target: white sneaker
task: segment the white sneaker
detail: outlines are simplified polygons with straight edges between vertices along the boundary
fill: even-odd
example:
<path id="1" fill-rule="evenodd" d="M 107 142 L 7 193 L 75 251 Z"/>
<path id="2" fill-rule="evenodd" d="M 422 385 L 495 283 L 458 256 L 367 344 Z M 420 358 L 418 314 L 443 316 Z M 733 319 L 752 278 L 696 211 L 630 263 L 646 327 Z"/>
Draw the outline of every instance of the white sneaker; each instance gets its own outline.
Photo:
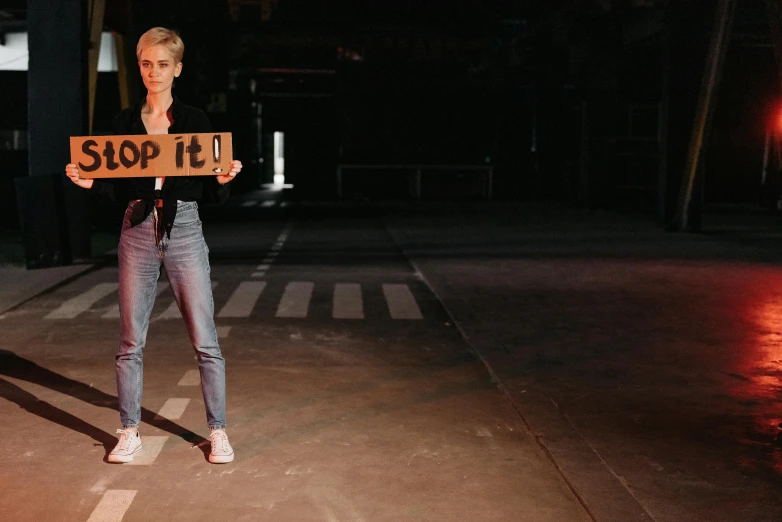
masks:
<path id="1" fill-rule="evenodd" d="M 228 438 L 224 430 L 219 429 L 217 430 L 213 430 L 210 435 L 211 441 L 211 451 L 208 458 L 209 462 L 214 463 L 228 463 L 234 460 L 234 452 L 228 440 Z"/>
<path id="2" fill-rule="evenodd" d="M 118 429 L 116 433 L 120 434 L 119 442 L 111 452 L 108 457 L 108 461 L 114 463 L 124 463 L 131 462 L 134 458 L 135 455 L 141 451 L 142 447 L 140 436 L 138 432 L 134 432 Z"/>

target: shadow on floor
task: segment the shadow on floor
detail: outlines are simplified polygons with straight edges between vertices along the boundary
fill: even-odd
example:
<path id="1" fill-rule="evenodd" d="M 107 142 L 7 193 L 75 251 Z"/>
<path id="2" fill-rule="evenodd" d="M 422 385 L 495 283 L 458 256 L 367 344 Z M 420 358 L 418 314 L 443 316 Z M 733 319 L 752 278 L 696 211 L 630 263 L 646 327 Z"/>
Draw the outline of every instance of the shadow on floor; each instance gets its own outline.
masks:
<path id="1" fill-rule="evenodd" d="M 108 408 L 119 411 L 118 398 L 75 380 L 65 377 L 17 355 L 11 351 L 0 349 L 0 375 L 29 382 L 81 400 L 91 405 Z M 107 456 L 117 442 L 117 438 L 77 417 L 38 398 L 7 380 L 0 378 L 0 396 L 18 405 L 25 410 L 44 419 L 88 436 L 104 447 Z M 165 418 L 162 418 L 142 407 L 141 414 L 142 422 L 176 436 L 200 448 L 206 459 L 211 447 L 206 439 Z"/>

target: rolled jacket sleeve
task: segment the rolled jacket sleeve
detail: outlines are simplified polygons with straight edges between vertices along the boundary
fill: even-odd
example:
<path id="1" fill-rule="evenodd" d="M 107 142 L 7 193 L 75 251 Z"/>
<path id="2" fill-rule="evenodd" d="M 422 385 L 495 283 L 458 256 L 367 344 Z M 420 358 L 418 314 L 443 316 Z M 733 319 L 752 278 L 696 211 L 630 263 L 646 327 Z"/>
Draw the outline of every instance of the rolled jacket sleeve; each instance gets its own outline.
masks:
<path id="1" fill-rule="evenodd" d="M 100 202 L 113 204 L 117 202 L 114 180 L 106 179 L 93 179 L 93 185 L 90 191 Z"/>
<path id="2" fill-rule="evenodd" d="M 222 185 L 217 181 L 215 177 L 209 177 L 203 181 L 203 189 L 202 200 L 206 203 L 223 203 L 230 197 L 230 183 L 222 184 Z"/>
<path id="3" fill-rule="evenodd" d="M 205 176 L 201 178 L 203 187 L 201 200 L 205 203 L 223 203 L 230 197 L 230 183 L 220 184 L 214 176 Z M 191 132 L 205 133 L 209 133 L 213 132 L 211 122 L 203 111 L 199 110 L 194 110 L 191 115 L 192 121 L 189 126 L 194 129 L 198 129 Z"/>

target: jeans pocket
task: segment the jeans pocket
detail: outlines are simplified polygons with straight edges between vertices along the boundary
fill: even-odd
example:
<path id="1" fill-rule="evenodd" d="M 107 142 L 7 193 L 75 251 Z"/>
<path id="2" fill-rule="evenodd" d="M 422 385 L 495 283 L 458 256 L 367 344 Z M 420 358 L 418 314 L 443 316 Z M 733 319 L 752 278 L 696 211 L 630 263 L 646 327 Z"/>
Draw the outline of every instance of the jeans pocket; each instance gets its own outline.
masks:
<path id="1" fill-rule="evenodd" d="M 185 210 L 179 210 L 174 221 L 173 227 L 192 227 L 201 225 L 201 221 L 198 214 L 197 210 L 193 209 L 189 209 Z"/>
<path id="2" fill-rule="evenodd" d="M 131 216 L 133 212 L 134 208 L 134 202 L 131 202 L 127 207 L 124 213 L 123 219 L 122 221 L 121 232 L 131 228 Z"/>

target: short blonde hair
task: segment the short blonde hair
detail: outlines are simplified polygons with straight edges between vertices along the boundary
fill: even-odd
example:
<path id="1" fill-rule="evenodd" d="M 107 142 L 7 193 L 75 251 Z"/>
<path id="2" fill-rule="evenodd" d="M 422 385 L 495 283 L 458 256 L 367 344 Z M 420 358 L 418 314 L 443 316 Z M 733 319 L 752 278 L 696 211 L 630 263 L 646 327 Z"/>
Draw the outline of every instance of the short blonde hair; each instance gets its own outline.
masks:
<path id="1" fill-rule="evenodd" d="M 142 51 L 156 45 L 165 45 L 177 63 L 182 61 L 184 50 L 184 44 L 178 33 L 174 30 L 162 27 L 154 27 L 143 34 L 140 38 L 137 45 L 137 59 L 140 59 Z"/>

